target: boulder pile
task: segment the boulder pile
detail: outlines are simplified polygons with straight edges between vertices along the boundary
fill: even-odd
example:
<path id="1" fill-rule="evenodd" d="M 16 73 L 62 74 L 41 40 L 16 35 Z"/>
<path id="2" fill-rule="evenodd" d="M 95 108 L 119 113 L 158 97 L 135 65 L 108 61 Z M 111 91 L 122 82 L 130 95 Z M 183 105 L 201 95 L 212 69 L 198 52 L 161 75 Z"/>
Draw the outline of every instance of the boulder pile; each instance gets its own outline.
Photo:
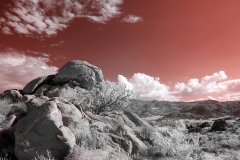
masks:
<path id="1" fill-rule="evenodd" d="M 37 78 L 28 83 L 22 90 L 9 90 L 2 93 L 0 98 L 8 98 L 15 102 L 22 102 L 26 106 L 27 110 L 21 113 L 11 112 L 4 123 L 8 125 L 4 127 L 0 126 L 0 148 L 14 147 L 14 153 L 17 160 L 30 160 L 40 155 L 47 157 L 49 152 L 55 158 L 60 160 L 67 159 L 65 160 L 104 159 L 108 158 L 119 159 L 128 159 L 128 155 L 147 152 L 147 143 L 154 143 L 150 141 L 157 135 L 151 132 L 151 139 L 142 139 L 137 135 L 139 128 L 154 131 L 153 127 L 133 113 L 127 111 L 123 112 L 114 111 L 108 112 L 104 112 L 99 115 L 86 111 L 63 98 L 61 94 L 67 90 L 70 91 L 77 87 L 83 92 L 87 92 L 91 90 L 93 86 L 104 81 L 101 69 L 84 61 L 76 60 L 72 60 L 62 67 L 56 75 L 52 75 Z"/>

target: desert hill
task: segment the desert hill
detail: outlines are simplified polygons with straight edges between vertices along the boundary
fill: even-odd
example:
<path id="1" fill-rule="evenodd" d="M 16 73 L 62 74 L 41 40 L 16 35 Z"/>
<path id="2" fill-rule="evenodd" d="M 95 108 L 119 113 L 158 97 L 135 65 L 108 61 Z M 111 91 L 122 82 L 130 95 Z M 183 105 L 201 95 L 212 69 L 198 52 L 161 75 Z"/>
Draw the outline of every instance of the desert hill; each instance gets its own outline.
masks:
<path id="1" fill-rule="evenodd" d="M 192 102 L 180 102 L 158 101 L 144 101 L 133 99 L 131 99 L 131 104 L 130 102 L 129 108 L 135 113 L 141 117 L 144 118 L 152 116 L 160 116 L 169 117 L 174 116 L 179 119 L 183 118 L 196 119 L 203 118 L 201 119 L 212 118 L 216 118 L 226 116 L 240 117 L 240 101 L 234 101 L 220 102 L 213 100 L 198 101 Z"/>

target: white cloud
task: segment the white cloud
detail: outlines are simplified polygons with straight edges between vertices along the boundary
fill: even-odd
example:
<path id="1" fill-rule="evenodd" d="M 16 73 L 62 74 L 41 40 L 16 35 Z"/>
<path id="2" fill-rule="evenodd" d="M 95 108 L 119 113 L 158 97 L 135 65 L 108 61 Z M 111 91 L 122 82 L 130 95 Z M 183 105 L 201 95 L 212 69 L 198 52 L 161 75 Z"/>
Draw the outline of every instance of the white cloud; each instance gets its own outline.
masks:
<path id="1" fill-rule="evenodd" d="M 1 52 L 0 55 L 0 80 L 1 78 L 0 85 L 0 92 L 3 92 L 4 90 L 17 88 L 15 89 L 21 89 L 29 82 L 34 79 L 38 77 L 44 76 L 52 74 L 55 74 L 58 68 L 53 66 L 50 66 L 45 62 L 50 60 L 49 59 L 45 57 L 38 57 L 28 56 L 22 53 L 19 53 L 15 51 L 7 51 L 5 52 Z"/>
<path id="2" fill-rule="evenodd" d="M 65 29 L 68 26 L 69 22 L 75 18 L 87 18 L 94 22 L 105 23 L 113 18 L 117 17 L 121 14 L 119 6 L 123 3 L 123 0 L 60 0 L 20 0 L 16 1 L 12 0 L 13 4 L 9 4 L 9 9 L 5 11 L 5 17 L 0 17 L 0 22 L 2 26 L 6 26 L 2 29 L 2 33 L 7 34 L 14 32 L 30 36 L 30 35 L 37 34 L 41 36 L 49 36 L 56 35 L 57 31 Z"/>
<path id="3" fill-rule="evenodd" d="M 8 35 L 9 35 L 13 34 L 9 28 L 9 27 L 4 26 L 2 29 L 2 33 Z"/>
<path id="4" fill-rule="evenodd" d="M 157 78 L 152 77 L 142 73 L 136 73 L 138 74 L 134 74 L 133 77 L 127 80 L 127 78 L 121 75 L 118 76 L 118 83 L 121 84 L 126 84 L 126 85 L 128 89 L 132 89 L 134 96 L 134 98 L 142 100 L 165 100 L 174 101 L 179 99 L 171 94 L 169 90 L 170 88 L 164 84 L 160 84 L 158 76 Z"/>
<path id="5" fill-rule="evenodd" d="M 201 81 L 198 80 L 200 79 L 190 79 L 187 84 L 183 83 L 179 83 L 175 84 L 175 89 L 176 95 L 181 96 L 188 96 L 193 95 L 206 94 L 210 93 L 219 92 L 225 90 L 227 86 L 222 84 L 220 81 L 227 79 L 227 76 L 224 71 L 220 71 L 217 73 L 212 74 L 214 75 L 203 77 Z"/>
<path id="6" fill-rule="evenodd" d="M 59 47 L 59 46 L 64 44 L 64 41 L 60 41 L 59 43 L 55 43 L 48 45 L 51 47 Z"/>
<path id="7" fill-rule="evenodd" d="M 170 86 L 160 83 L 159 78 L 155 78 L 142 73 L 138 73 L 133 75 L 134 76 L 128 79 L 120 74 L 118 77 L 118 84 L 126 84 L 127 89 L 132 90 L 136 99 L 147 100 L 166 100 L 171 101 L 182 100 L 193 99 L 190 101 L 207 100 L 209 99 L 214 100 L 222 101 L 239 100 L 240 98 L 240 79 L 232 79 L 228 80 L 225 71 L 218 71 L 220 72 L 214 73 L 210 76 L 205 76 L 200 80 L 196 78 L 188 80 L 188 83 L 176 83 L 174 88 L 170 89 Z"/>
<path id="8" fill-rule="evenodd" d="M 220 71 L 217 73 L 212 74 L 214 75 L 203 77 L 200 82 L 199 79 L 191 79 L 186 83 L 177 83 L 176 82 L 175 87 L 173 92 L 175 96 L 179 96 L 183 98 L 187 97 L 196 96 L 200 96 L 209 95 L 205 98 L 195 99 L 198 100 L 215 99 L 219 101 L 239 100 L 240 98 L 240 79 L 232 79 L 228 80 L 226 75 L 224 71 Z M 219 95 L 214 97 L 211 96 L 215 94 Z"/>
<path id="9" fill-rule="evenodd" d="M 121 85 L 125 85 L 127 90 L 133 90 L 133 86 L 127 79 L 127 78 L 121 75 L 118 75 L 118 84 Z"/>
<path id="10" fill-rule="evenodd" d="M 240 100 L 240 93 L 228 93 L 226 94 L 225 94 L 216 98 L 220 101 L 229 101 Z"/>
<path id="11" fill-rule="evenodd" d="M 142 18 L 138 16 L 132 15 L 128 15 L 122 19 L 122 22 L 131 23 L 135 23 L 143 20 L 142 19 Z"/>
<path id="12" fill-rule="evenodd" d="M 233 80 L 228 80 L 220 83 L 223 87 L 224 85 L 225 90 L 229 92 L 240 92 L 240 79 L 235 79 Z"/>
<path id="13" fill-rule="evenodd" d="M 37 55 L 41 55 L 39 56 L 44 57 L 48 59 L 49 61 L 49 54 L 45 53 L 37 52 L 28 50 L 25 52 Z"/>

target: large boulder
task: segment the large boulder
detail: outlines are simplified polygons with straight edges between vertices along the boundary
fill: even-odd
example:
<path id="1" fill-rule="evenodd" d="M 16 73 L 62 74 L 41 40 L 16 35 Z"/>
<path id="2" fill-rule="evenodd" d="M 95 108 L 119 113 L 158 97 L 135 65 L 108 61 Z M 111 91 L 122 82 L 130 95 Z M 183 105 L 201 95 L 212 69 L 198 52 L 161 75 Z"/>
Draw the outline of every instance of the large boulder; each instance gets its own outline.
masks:
<path id="1" fill-rule="evenodd" d="M 68 154 L 69 150 L 73 148 L 75 144 L 75 137 L 70 129 L 64 125 L 62 120 L 63 116 L 60 110 L 59 110 L 56 102 L 52 100 L 48 100 L 48 98 L 41 97 L 33 99 L 26 103 L 28 107 L 28 113 L 25 117 L 18 121 L 18 123 L 14 126 L 15 144 L 14 152 L 17 159 L 22 160 L 30 160 L 37 156 L 37 154 L 47 156 L 47 150 L 51 152 L 52 156 L 57 159 L 62 159 Z"/>
<path id="2" fill-rule="evenodd" d="M 81 121 L 82 117 L 82 113 L 71 103 L 66 101 L 65 99 L 61 98 L 53 98 L 49 100 L 52 101 L 56 102 L 58 108 L 61 112 L 62 113 L 62 117 L 63 125 L 68 127 L 73 124 L 78 122 Z"/>
<path id="3" fill-rule="evenodd" d="M 54 85 L 62 85 L 67 83 L 71 80 L 72 81 L 74 81 L 80 84 L 80 87 L 90 90 L 94 85 L 99 83 L 103 81 L 103 75 L 101 69 L 93 65 L 92 65 L 85 61 L 76 60 L 72 60 L 62 67 L 53 79 L 52 78 L 51 84 Z"/>

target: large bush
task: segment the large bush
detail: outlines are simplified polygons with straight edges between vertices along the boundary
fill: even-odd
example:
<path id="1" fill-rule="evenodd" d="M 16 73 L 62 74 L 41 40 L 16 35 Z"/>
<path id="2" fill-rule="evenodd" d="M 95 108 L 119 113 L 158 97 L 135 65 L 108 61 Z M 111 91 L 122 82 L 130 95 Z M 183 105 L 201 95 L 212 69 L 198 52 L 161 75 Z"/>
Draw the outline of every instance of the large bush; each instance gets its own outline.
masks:
<path id="1" fill-rule="evenodd" d="M 85 109 L 91 110 L 93 112 L 98 114 L 104 111 L 108 111 L 114 109 L 119 109 L 123 107 L 125 107 L 129 104 L 129 100 L 132 96 L 132 93 L 129 89 L 128 91 L 125 85 L 119 85 L 113 82 L 108 81 L 104 81 L 97 85 L 95 85 L 91 91 L 84 90 L 84 89 L 77 87 L 62 94 L 62 96 L 74 104 L 82 107 Z"/>

